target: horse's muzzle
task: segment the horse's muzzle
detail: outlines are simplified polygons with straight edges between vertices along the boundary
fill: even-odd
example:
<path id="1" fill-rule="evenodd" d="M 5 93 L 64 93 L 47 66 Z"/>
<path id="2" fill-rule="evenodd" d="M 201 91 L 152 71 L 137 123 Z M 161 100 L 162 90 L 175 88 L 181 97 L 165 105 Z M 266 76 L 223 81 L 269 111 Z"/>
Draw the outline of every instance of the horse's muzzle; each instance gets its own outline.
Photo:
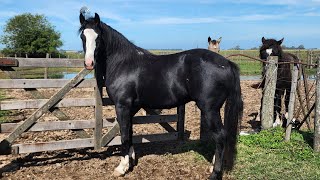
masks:
<path id="1" fill-rule="evenodd" d="M 84 63 L 84 67 L 88 70 L 93 70 L 94 68 L 94 64 L 92 60 L 91 64 L 88 65 L 85 61 Z"/>

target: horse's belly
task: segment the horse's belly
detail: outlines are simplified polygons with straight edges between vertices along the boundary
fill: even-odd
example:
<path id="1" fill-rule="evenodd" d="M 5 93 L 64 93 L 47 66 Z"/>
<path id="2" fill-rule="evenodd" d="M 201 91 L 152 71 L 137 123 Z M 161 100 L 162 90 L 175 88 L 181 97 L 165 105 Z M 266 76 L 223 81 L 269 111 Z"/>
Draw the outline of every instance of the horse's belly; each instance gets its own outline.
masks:
<path id="1" fill-rule="evenodd" d="M 144 93 L 140 95 L 139 102 L 143 107 L 154 108 L 159 108 L 157 109 L 164 108 L 171 108 L 176 107 L 189 101 L 187 97 L 189 97 L 182 91 L 180 92 L 169 89 L 169 90 L 154 89 L 153 91 L 144 92 Z"/>

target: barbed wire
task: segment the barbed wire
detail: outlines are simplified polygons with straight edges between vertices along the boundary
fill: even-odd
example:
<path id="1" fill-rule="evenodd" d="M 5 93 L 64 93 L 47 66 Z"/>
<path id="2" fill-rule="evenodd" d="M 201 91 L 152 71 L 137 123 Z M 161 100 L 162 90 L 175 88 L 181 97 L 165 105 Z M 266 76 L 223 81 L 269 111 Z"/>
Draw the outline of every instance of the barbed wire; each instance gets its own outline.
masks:
<path id="1" fill-rule="evenodd" d="M 232 54 L 224 57 L 227 58 L 227 59 L 231 57 L 239 56 L 243 56 L 248 58 L 251 59 L 259 61 L 263 63 L 270 63 L 269 61 L 261 59 L 247 55 L 243 54 Z M 280 64 L 296 64 L 308 66 L 316 67 L 319 65 L 317 64 L 310 64 L 302 62 L 301 61 L 299 58 L 300 61 L 298 62 L 293 61 L 285 62 L 281 62 L 275 63 L 279 65 Z"/>

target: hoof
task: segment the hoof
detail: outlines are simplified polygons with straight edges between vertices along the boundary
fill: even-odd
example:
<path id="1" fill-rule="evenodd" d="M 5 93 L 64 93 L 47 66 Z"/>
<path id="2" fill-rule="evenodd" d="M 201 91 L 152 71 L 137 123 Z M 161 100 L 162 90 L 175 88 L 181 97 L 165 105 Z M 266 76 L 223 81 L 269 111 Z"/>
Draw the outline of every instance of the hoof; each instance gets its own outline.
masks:
<path id="1" fill-rule="evenodd" d="M 217 173 L 215 172 L 214 172 L 210 175 L 209 180 L 222 180 L 222 172 Z"/>
<path id="2" fill-rule="evenodd" d="M 215 166 L 211 166 L 209 170 L 210 173 L 213 173 L 214 167 Z"/>
<path id="3" fill-rule="evenodd" d="M 126 174 L 123 174 L 119 172 L 116 170 L 114 170 L 113 175 L 115 177 L 122 177 Z"/>

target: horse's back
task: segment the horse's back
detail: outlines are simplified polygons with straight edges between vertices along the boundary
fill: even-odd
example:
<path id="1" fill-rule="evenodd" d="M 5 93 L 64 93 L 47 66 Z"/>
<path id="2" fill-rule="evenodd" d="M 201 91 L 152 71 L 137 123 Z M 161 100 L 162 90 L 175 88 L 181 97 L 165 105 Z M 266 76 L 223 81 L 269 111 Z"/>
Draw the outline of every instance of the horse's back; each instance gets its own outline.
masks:
<path id="1" fill-rule="evenodd" d="M 145 72 L 141 74 L 141 83 L 139 86 L 139 101 L 144 105 L 155 105 L 150 108 L 164 108 L 159 106 L 172 107 L 185 103 L 189 101 L 212 96 L 216 96 L 217 93 L 226 94 L 226 89 L 230 89 L 234 80 L 234 69 L 238 70 L 236 65 L 219 54 L 203 49 L 194 49 L 170 55 L 160 56 L 152 60 L 154 61 L 147 66 Z"/>

